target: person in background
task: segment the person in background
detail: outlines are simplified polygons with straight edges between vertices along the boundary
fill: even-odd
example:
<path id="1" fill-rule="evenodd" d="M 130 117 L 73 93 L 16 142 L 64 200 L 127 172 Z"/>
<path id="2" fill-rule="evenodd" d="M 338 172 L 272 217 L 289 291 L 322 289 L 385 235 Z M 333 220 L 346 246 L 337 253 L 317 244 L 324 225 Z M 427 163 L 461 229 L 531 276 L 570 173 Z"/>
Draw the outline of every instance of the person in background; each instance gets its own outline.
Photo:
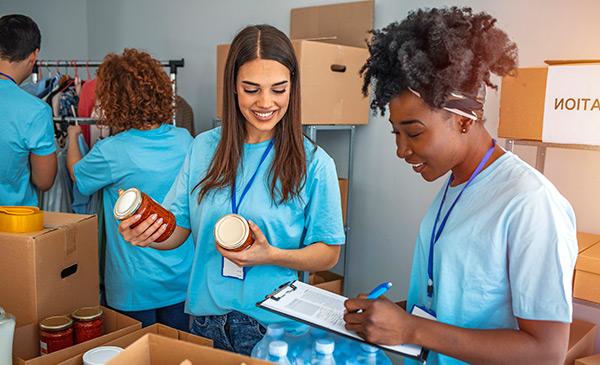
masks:
<path id="1" fill-rule="evenodd" d="M 363 297 L 346 301 L 346 327 L 373 343 L 392 345 L 407 343 L 419 345 L 431 350 L 427 359 L 427 364 L 562 364 L 566 355 L 572 314 L 572 277 L 577 251 L 575 216 L 570 204 L 543 175 L 513 154 L 502 149 L 485 129 L 483 114 L 486 87 L 496 88 L 491 79 L 492 73 L 502 77 L 513 71 L 517 63 L 517 47 L 496 24 L 496 19 L 485 13 L 475 13 L 469 8 L 452 7 L 411 12 L 406 19 L 374 32 L 369 46 L 370 57 L 363 69 L 365 94 L 371 85 L 374 93 L 372 108 L 383 112 L 389 106 L 389 118 L 397 146 L 396 153 L 427 181 L 434 181 L 450 173 L 445 185 L 435 198 L 421 223 L 414 253 L 408 296 L 408 309 L 419 306 L 438 318 L 434 321 L 411 315 L 387 299 L 368 300 Z"/>
<path id="2" fill-rule="evenodd" d="M 187 130 L 171 125 L 172 109 L 172 91 L 170 81 L 159 62 L 146 53 L 133 49 L 125 49 L 122 55 L 110 54 L 106 56 L 97 73 L 96 96 L 101 124 L 110 127 L 113 135 L 97 142 L 88 154 L 82 157 L 79 150 L 77 140 L 81 131 L 79 126 L 69 126 L 69 146 L 67 160 L 68 168 L 76 186 L 83 194 L 90 195 L 102 188 L 107 241 L 105 271 L 106 300 L 108 305 L 140 321 L 145 326 L 158 322 L 185 331 L 189 330 L 189 318 L 184 311 L 184 303 L 195 248 L 191 239 L 183 240 L 178 248 L 165 253 L 141 248 L 124 241 L 118 231 L 118 222 L 113 215 L 113 208 L 118 196 L 119 189 L 137 188 L 159 202 L 165 197 L 183 163 L 192 140 Z"/>
<path id="3" fill-rule="evenodd" d="M 37 190 L 46 191 L 52 187 L 57 169 L 56 149 L 52 116 L 50 107 L 41 100 L 21 89 L 18 85 L 30 76 L 40 51 L 41 35 L 38 27 L 32 19 L 23 15 L 5 15 L 0 18 L 0 125 L 2 129 L 0 136 L 0 155 L 4 161 L 0 165 L 0 205 L 38 206 Z"/>
<path id="4" fill-rule="evenodd" d="M 189 288 L 186 309 L 194 318 L 191 329 L 192 333 L 213 339 L 215 347 L 248 355 L 264 334 L 266 324 L 286 322 L 284 318 L 257 307 L 256 303 L 284 283 L 298 278 L 298 271 L 320 271 L 329 269 L 336 264 L 345 235 L 342 223 L 341 202 L 336 170 L 333 159 L 303 135 L 300 116 L 300 84 L 298 64 L 291 42 L 282 32 L 267 24 L 245 27 L 233 40 L 225 65 L 222 127 L 200 134 L 195 140 L 184 165 L 163 205 L 177 216 L 177 228 L 168 240 L 158 243 L 153 241 L 165 231 L 160 223 L 147 219 L 134 228 L 129 226 L 140 218 L 133 217 L 123 221 L 119 228 L 125 239 L 135 245 L 151 247 L 158 250 L 175 249 L 192 234 L 197 244 Z M 248 222 L 256 242 L 247 249 L 239 252 L 226 251 L 215 243 L 214 228 L 220 217 L 238 211 Z M 232 269 L 232 264 L 244 269 Z"/>

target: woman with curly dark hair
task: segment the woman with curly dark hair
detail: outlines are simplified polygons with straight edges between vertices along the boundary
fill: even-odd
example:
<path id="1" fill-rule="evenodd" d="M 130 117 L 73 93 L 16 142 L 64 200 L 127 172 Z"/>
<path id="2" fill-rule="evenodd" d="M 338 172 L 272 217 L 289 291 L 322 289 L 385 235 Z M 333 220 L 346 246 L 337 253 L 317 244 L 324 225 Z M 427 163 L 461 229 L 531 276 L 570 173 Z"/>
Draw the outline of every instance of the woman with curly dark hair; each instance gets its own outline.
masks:
<path id="1" fill-rule="evenodd" d="M 374 32 L 369 46 L 370 57 L 363 68 L 365 95 L 370 86 L 375 94 L 371 107 L 382 112 L 389 106 L 389 118 L 397 147 L 396 153 L 427 181 L 434 181 L 450 173 L 447 183 L 435 198 L 421 223 L 414 254 L 407 308 L 420 307 L 437 317 L 437 321 L 412 316 L 387 299 L 368 300 L 359 298 L 346 301 L 346 327 L 374 343 L 393 345 L 405 343 L 417 344 L 431 350 L 427 363 L 436 364 L 478 363 L 488 364 L 562 364 L 566 353 L 572 312 L 571 281 L 577 251 L 575 217 L 570 204 L 545 177 L 516 156 L 498 146 L 484 126 L 483 111 L 486 86 L 496 90 L 490 75 L 504 76 L 513 71 L 517 62 L 517 48 L 504 32 L 496 27 L 496 19 L 485 13 L 474 13 L 470 8 L 453 8 L 412 11 L 405 20 Z"/>
<path id="2" fill-rule="evenodd" d="M 97 107 L 100 117 L 99 124 L 109 126 L 113 135 L 96 143 L 88 154 L 82 158 L 77 141 L 81 129 L 77 126 L 69 127 L 69 144 L 67 165 L 77 187 L 83 194 L 91 194 L 102 189 L 107 243 L 106 250 L 105 285 L 106 300 L 109 306 L 141 321 L 144 326 L 159 322 L 185 331 L 189 330 L 189 318 L 184 311 L 184 304 L 194 250 L 193 242 L 189 239 L 176 249 L 165 253 L 145 249 L 126 243 L 118 231 L 118 222 L 113 215 L 113 208 L 118 197 L 118 189 L 138 188 L 158 202 L 163 200 L 182 165 L 192 140 L 187 130 L 171 125 L 172 109 L 172 95 L 171 82 L 159 62 L 146 53 L 133 49 L 125 49 L 122 55 L 112 54 L 107 55 L 98 70 L 96 91 Z"/>

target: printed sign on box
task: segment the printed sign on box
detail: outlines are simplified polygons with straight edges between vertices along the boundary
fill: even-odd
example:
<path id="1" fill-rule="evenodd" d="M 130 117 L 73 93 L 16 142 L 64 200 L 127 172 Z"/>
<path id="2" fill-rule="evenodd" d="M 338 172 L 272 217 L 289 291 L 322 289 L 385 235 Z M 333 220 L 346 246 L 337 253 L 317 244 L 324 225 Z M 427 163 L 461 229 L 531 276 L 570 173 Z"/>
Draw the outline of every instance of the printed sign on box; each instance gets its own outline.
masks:
<path id="1" fill-rule="evenodd" d="M 558 65 L 548 66 L 542 139 L 544 142 L 578 144 L 600 145 L 600 65 L 595 64 L 587 65 Z"/>

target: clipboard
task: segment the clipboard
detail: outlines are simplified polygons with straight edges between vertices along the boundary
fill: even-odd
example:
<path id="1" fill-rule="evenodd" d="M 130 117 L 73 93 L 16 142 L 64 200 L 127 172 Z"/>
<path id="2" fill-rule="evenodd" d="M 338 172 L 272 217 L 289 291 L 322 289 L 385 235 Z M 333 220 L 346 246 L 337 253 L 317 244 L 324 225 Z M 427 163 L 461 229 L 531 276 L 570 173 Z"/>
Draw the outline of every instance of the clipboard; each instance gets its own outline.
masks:
<path id="1" fill-rule="evenodd" d="M 344 310 L 344 303 L 348 298 L 296 280 L 281 285 L 262 301 L 257 303 L 257 306 L 282 316 L 314 326 L 336 334 L 374 346 L 384 350 L 396 353 L 405 357 L 411 358 L 425 363 L 428 351 L 420 346 L 411 344 L 390 346 L 369 343 L 355 333 L 345 329 L 343 320 Z M 412 314 L 428 318 L 426 312 L 419 311 Z"/>

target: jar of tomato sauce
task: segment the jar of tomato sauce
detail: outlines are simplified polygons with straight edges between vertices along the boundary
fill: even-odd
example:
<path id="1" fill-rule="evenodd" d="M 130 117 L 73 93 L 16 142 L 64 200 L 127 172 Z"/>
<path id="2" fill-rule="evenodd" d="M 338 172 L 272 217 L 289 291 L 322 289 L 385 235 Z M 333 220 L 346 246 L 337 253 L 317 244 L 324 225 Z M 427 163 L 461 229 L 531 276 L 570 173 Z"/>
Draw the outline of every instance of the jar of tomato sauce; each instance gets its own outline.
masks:
<path id="1" fill-rule="evenodd" d="M 40 352 L 42 355 L 47 354 L 69 347 L 73 345 L 73 320 L 67 316 L 53 316 L 42 320 L 39 324 Z"/>
<path id="2" fill-rule="evenodd" d="M 77 344 L 102 336 L 103 332 L 103 310 L 99 307 L 85 307 L 75 310 L 71 315 L 74 320 L 74 325 L 75 343 Z"/>
<path id="3" fill-rule="evenodd" d="M 157 214 L 157 219 L 162 218 L 163 224 L 167 224 L 166 230 L 155 242 L 161 242 L 167 239 L 174 232 L 176 225 L 175 216 L 147 195 L 136 188 L 131 188 L 124 191 L 119 189 L 119 197 L 116 202 L 113 210 L 114 216 L 117 220 L 124 220 L 136 214 L 140 214 L 141 218 L 130 227 L 134 228 L 153 214 Z"/>

